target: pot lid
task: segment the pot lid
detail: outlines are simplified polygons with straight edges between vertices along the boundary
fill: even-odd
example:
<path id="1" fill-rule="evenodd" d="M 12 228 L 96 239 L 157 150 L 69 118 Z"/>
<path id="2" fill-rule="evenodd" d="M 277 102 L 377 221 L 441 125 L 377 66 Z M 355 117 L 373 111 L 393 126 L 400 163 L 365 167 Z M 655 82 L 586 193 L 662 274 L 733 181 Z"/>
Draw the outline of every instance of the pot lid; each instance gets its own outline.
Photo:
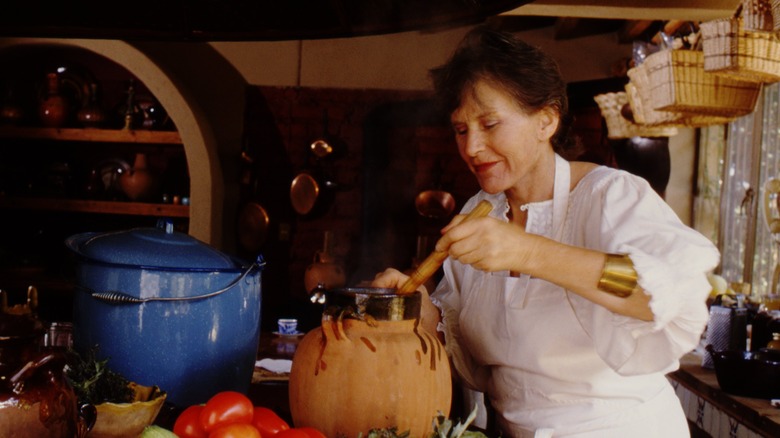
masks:
<path id="1" fill-rule="evenodd" d="M 201 270 L 230 269 L 238 268 L 236 262 L 229 256 L 191 236 L 174 230 L 171 219 L 161 219 L 155 227 L 141 227 L 122 231 L 103 233 L 83 233 L 72 236 L 66 240 L 66 245 L 77 254 L 98 262 L 145 267 L 191 269 Z"/>

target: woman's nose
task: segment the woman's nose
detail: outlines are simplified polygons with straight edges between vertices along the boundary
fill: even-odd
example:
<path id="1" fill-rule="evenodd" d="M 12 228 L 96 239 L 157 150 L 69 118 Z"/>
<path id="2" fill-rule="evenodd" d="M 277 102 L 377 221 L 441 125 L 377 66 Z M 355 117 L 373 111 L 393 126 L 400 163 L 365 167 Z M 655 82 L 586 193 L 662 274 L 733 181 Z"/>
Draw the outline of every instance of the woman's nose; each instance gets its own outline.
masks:
<path id="1" fill-rule="evenodd" d="M 463 141 L 463 146 L 465 155 L 472 157 L 485 148 L 484 136 L 478 132 L 470 131 L 465 137 Z"/>

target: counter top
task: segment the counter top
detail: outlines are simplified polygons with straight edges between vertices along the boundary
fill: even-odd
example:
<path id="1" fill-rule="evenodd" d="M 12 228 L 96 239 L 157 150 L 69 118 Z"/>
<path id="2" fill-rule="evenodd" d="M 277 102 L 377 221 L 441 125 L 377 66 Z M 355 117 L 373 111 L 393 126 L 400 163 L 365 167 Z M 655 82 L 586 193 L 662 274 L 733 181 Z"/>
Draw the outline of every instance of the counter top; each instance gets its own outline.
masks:
<path id="1" fill-rule="evenodd" d="M 674 386 L 689 420 L 701 429 L 714 437 L 723 436 L 755 436 L 780 437 L 780 409 L 772 406 L 770 400 L 732 395 L 720 390 L 714 370 L 701 367 L 702 360 L 700 354 L 692 353 L 684 356 L 679 370 L 668 375 Z"/>

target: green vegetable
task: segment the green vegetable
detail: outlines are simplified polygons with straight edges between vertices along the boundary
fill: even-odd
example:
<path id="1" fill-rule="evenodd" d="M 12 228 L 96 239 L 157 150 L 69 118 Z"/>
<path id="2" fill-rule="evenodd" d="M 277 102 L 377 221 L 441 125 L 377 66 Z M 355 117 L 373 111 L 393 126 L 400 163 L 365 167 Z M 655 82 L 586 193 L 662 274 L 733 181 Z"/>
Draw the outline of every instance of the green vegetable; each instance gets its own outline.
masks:
<path id="1" fill-rule="evenodd" d="M 141 438 L 177 438 L 177 435 L 173 433 L 173 432 L 156 425 L 150 425 L 145 427 L 141 435 Z"/>
<path id="2" fill-rule="evenodd" d="M 434 425 L 434 430 L 428 438 L 488 438 L 484 433 L 476 431 L 468 431 L 468 426 L 473 422 L 476 417 L 478 408 L 477 408 L 476 404 L 474 408 L 465 421 L 466 422 L 460 423 L 460 422 L 453 426 L 452 420 L 448 419 L 440 412 L 436 418 L 436 422 Z"/>
<path id="3" fill-rule="evenodd" d="M 80 403 L 87 403 L 95 405 L 106 402 L 121 403 L 128 403 L 133 401 L 134 393 L 130 385 L 130 381 L 107 367 L 108 359 L 100 360 L 95 359 L 99 347 L 95 347 L 86 352 L 83 356 L 74 350 L 69 349 L 66 354 L 66 363 L 65 374 L 75 393 Z"/>
<path id="4" fill-rule="evenodd" d="M 459 422 L 453 426 L 453 421 L 447 418 L 443 413 L 439 412 L 435 419 L 433 426 L 435 430 L 426 438 L 488 438 L 484 433 L 476 431 L 471 431 L 467 430 L 469 425 L 473 422 L 477 414 L 478 408 L 476 405 L 463 424 Z M 398 434 L 397 427 L 381 429 L 371 429 L 365 438 L 408 438 L 410 434 L 409 430 Z M 357 438 L 363 438 L 361 433 Z"/>

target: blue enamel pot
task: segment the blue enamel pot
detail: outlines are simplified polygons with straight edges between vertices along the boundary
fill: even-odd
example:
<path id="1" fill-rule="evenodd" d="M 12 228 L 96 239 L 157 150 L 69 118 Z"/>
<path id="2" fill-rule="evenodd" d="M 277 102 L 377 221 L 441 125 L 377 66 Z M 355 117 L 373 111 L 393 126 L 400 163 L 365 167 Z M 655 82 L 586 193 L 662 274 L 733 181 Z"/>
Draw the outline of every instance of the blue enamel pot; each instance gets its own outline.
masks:
<path id="1" fill-rule="evenodd" d="M 76 288 L 74 301 L 73 338 L 75 350 L 83 352 L 96 347 L 99 359 L 108 358 L 108 366 L 128 379 L 146 386 L 156 385 L 168 393 L 168 401 L 180 407 L 204 403 L 217 392 L 229 390 L 247 393 L 251 382 L 260 336 L 261 294 L 261 275 L 264 263 L 261 256 L 253 263 L 245 263 L 229 256 L 186 234 L 174 231 L 171 222 L 161 221 L 157 228 L 137 228 L 118 232 L 77 234 L 66 239 L 66 244 L 76 255 Z"/>

